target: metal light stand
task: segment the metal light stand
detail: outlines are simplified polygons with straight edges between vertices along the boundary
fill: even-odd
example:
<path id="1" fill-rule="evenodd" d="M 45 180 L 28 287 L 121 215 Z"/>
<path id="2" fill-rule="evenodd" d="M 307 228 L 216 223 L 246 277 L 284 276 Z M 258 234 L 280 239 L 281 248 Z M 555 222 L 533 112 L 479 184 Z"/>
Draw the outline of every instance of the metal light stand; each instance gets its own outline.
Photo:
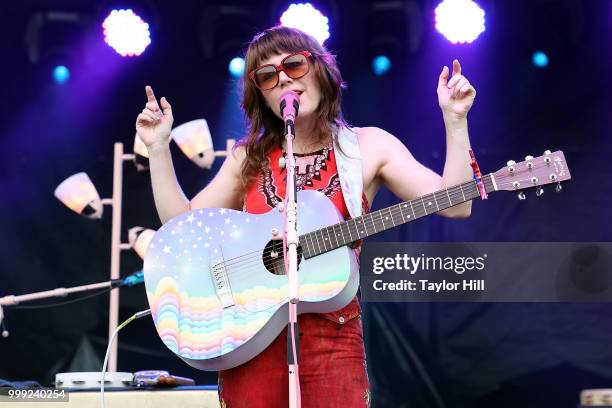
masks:
<path id="1" fill-rule="evenodd" d="M 122 199 L 123 161 L 132 160 L 135 158 L 135 154 L 124 154 L 123 147 L 123 143 L 114 143 L 113 187 L 113 194 L 111 199 L 102 199 L 103 204 L 112 206 L 111 256 L 110 275 L 111 280 L 119 279 L 120 273 L 120 252 L 131 248 L 130 244 L 121 243 L 121 239 L 120 235 L 121 229 L 122 203 Z M 119 291 L 114 290 L 110 292 L 109 313 L 109 342 L 118 325 L 119 309 Z M 108 372 L 117 372 L 117 350 L 118 338 L 111 347 L 109 358 Z"/>
<path id="2" fill-rule="evenodd" d="M 123 143 L 114 143 L 113 189 L 113 198 L 101 200 L 103 204 L 107 204 L 112 206 L 111 258 L 110 280 L 118 279 L 120 275 L 120 250 L 128 250 L 131 248 L 130 244 L 120 242 L 122 206 L 122 197 L 123 161 L 129 161 L 134 160 L 136 154 L 125 154 L 123 150 Z M 119 308 L 119 291 L 111 291 L 109 309 L 109 342 L 118 326 Z M 117 360 L 118 340 L 117 338 L 110 350 L 108 368 L 108 372 L 117 372 Z M 214 157 L 224 156 L 228 155 L 235 141 L 229 138 L 225 151 L 214 151 Z"/>
<path id="3" fill-rule="evenodd" d="M 123 161 L 133 161 L 137 155 L 124 153 L 123 143 L 117 142 L 114 146 L 113 179 L 113 191 L 112 198 L 106 198 L 101 200 L 103 205 L 110 205 L 112 209 L 111 253 L 110 266 L 110 279 L 113 280 L 119 279 L 120 273 L 120 254 L 122 250 L 130 250 L 132 246 L 128 243 L 121 243 L 122 194 L 123 172 Z M 119 314 L 119 292 L 114 290 L 110 292 L 109 311 L 109 342 L 118 326 Z M 118 339 L 116 339 L 111 348 L 109 356 L 108 367 L 108 372 L 117 372 L 117 361 Z M 225 151 L 214 152 L 214 157 L 224 156 L 228 155 L 234 143 L 234 139 L 229 139 Z"/>

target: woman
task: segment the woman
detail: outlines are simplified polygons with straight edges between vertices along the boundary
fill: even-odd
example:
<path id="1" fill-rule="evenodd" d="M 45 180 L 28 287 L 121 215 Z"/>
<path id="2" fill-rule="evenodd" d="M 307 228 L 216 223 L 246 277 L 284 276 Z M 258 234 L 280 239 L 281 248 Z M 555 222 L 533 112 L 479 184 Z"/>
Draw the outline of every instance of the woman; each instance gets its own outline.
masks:
<path id="1" fill-rule="evenodd" d="M 375 127 L 348 128 L 342 117 L 340 100 L 343 83 L 334 57 L 313 38 L 297 30 L 284 27 L 273 27 L 254 37 L 247 50 L 242 107 L 248 122 L 248 134 L 224 163 L 212 181 L 190 201 L 185 197 L 176 179 L 169 149 L 169 140 L 173 119 L 171 106 L 163 96 L 158 104 L 151 87 L 146 86 L 147 104 L 136 120 L 137 133 L 148 148 L 155 203 L 162 223 L 188 210 L 200 208 L 231 208 L 256 213 L 268 212 L 284 197 L 284 169 L 279 168 L 278 160 L 284 153 L 283 124 L 279 110 L 279 96 L 289 89 L 300 94 L 300 106 L 295 125 L 294 153 L 297 157 L 298 189 L 318 189 L 326 194 L 344 216 L 367 211 L 381 185 L 385 185 L 404 201 L 466 181 L 472 177 L 468 152 L 470 148 L 466 118 L 475 96 L 475 90 L 461 73 L 459 62 L 453 61 L 453 76 L 449 79 L 449 69 L 444 67 L 439 77 L 437 92 L 447 133 L 447 156 L 442 177 L 420 164 L 400 141 L 390 134 Z M 368 406 L 370 399 L 358 302 L 355 298 L 349 305 L 334 313 L 300 315 L 300 373 L 303 407 Z M 219 372 L 219 389 L 221 405 L 231 407 L 286 407 L 288 403 L 285 330 L 270 346 L 254 359 L 236 368 Z M 342 185 L 337 163 L 343 156 L 341 139 L 353 137 L 360 156 L 361 180 L 356 193 Z M 472 204 L 468 202 L 445 210 L 441 214 L 450 217 L 468 217 Z M 350 207 L 355 195 L 362 208 Z"/>

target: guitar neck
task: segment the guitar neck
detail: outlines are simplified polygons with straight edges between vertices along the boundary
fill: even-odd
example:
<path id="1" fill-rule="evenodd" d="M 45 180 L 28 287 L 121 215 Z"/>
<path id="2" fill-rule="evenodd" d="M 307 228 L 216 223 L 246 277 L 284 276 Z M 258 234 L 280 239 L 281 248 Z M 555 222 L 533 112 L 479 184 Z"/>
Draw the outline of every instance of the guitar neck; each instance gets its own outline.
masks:
<path id="1" fill-rule="evenodd" d="M 354 218 L 350 220 L 333 225 L 304 234 L 299 237 L 303 256 L 307 259 L 349 244 L 359 240 L 392 228 L 471 200 L 480 196 L 475 180 L 469 181 L 432 193 Z M 495 191 L 494 178 L 490 173 L 481 178 L 487 192 Z"/>

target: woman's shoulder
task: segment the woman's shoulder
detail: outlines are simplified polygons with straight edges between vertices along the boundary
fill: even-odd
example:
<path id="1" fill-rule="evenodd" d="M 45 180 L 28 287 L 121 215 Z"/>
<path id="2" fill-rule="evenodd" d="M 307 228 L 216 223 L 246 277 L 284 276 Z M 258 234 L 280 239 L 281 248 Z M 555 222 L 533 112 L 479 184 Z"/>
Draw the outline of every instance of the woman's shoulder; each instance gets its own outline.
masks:
<path id="1" fill-rule="evenodd" d="M 372 149 L 377 151 L 388 146 L 392 146 L 398 139 L 390 133 L 379 127 L 351 127 L 350 129 L 356 134 L 362 151 Z"/>
<path id="2" fill-rule="evenodd" d="M 230 148 L 227 153 L 228 153 L 227 158 L 237 163 L 241 164 L 244 160 L 246 157 L 246 147 L 244 144 L 238 143 Z"/>

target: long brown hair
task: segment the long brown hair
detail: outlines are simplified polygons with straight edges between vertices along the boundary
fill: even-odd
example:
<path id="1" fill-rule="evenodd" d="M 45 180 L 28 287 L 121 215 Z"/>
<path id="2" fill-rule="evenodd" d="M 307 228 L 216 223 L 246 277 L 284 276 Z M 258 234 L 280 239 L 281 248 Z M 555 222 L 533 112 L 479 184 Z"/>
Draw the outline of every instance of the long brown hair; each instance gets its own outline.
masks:
<path id="1" fill-rule="evenodd" d="M 317 136 L 319 142 L 332 135 L 341 127 L 346 125 L 341 112 L 341 88 L 345 87 L 334 56 L 308 34 L 296 29 L 280 26 L 276 26 L 263 31 L 255 36 L 248 46 L 245 57 L 246 65 L 243 80 L 243 92 L 242 105 L 249 132 L 237 145 L 245 147 L 246 156 L 241 169 L 241 178 L 245 189 L 257 176 L 267 161 L 267 154 L 276 146 L 281 146 L 284 139 L 283 123 L 266 104 L 260 91 L 250 80 L 249 73 L 270 57 L 284 52 L 289 53 L 307 50 L 312 54 L 312 67 L 320 88 L 321 98 L 318 108 Z"/>

